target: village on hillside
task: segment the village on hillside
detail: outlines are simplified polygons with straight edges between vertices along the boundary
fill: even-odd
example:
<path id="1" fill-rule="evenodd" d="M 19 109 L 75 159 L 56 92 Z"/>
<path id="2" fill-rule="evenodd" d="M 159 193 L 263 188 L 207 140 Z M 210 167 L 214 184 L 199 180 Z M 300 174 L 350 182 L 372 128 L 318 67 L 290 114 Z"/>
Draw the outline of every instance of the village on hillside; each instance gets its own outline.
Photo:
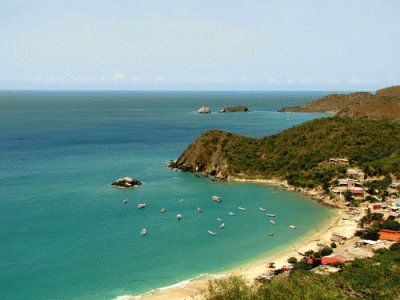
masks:
<path id="1" fill-rule="evenodd" d="M 373 257 L 378 249 L 388 249 L 393 245 L 400 242 L 400 181 L 390 176 L 375 177 L 367 176 L 361 168 L 354 166 L 350 167 L 348 158 L 330 158 L 328 163 L 342 165 L 347 167 L 346 176 L 332 179 L 329 189 L 329 195 L 322 195 L 321 191 L 306 191 L 314 199 L 339 208 L 340 212 L 340 219 L 323 238 L 316 240 L 305 248 L 296 250 L 297 256 L 289 257 L 286 264 L 276 264 L 272 261 L 267 267 L 267 272 L 259 275 L 256 280 L 262 282 L 268 281 L 276 275 L 288 273 L 294 269 L 303 269 L 320 274 L 327 274 L 337 272 L 341 272 L 348 262 L 356 259 Z M 299 188 L 293 190 L 299 191 Z"/>

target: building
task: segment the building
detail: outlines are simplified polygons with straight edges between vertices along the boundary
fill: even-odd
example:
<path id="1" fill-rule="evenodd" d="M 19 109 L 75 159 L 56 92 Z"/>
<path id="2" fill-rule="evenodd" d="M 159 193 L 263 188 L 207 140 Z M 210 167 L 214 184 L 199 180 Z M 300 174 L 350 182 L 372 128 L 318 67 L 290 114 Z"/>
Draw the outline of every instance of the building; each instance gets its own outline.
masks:
<path id="1" fill-rule="evenodd" d="M 332 255 L 325 256 L 321 258 L 321 264 L 324 265 L 338 263 L 342 264 L 346 262 L 347 259 L 344 256 L 336 254 L 330 254 Z"/>
<path id="2" fill-rule="evenodd" d="M 385 240 L 391 241 L 400 242 L 400 230 L 393 230 L 381 229 L 379 232 L 380 239 Z"/>

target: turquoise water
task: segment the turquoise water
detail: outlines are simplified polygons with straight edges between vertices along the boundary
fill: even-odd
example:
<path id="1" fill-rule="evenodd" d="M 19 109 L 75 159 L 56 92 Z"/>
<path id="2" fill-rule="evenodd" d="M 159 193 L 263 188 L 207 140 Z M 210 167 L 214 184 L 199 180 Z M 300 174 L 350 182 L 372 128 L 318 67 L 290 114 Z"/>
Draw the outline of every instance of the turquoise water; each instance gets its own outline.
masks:
<path id="1" fill-rule="evenodd" d="M 332 212 L 300 195 L 258 184 L 238 184 L 214 182 L 188 174 L 170 170 L 164 166 L 171 159 L 175 159 L 196 136 L 209 129 L 222 129 L 256 137 L 276 133 L 295 125 L 320 116 L 316 114 L 287 114 L 275 112 L 281 107 L 300 104 L 329 93 L 325 92 L 52 92 L 14 92 L 0 91 L 0 294 L 2 299 L 109 299 L 124 294 L 137 294 L 205 273 L 219 271 L 256 257 L 301 237 L 326 219 Z M 252 112 L 244 114 L 222 114 L 198 115 L 195 111 L 199 106 L 208 105 L 215 111 L 234 104 L 247 105 Z M 144 182 L 142 186 L 129 190 L 114 189 L 109 185 L 113 180 L 124 176 L 132 176 Z M 271 225 L 267 216 L 259 211 L 260 205 L 276 215 L 277 225 Z M 217 217 L 224 218 L 226 228 L 219 231 Z M 219 204 L 210 199 L 213 194 L 222 195 L 223 201 Z M 138 210 L 136 205 L 143 202 L 147 204 L 146 209 Z M 148 233 L 144 238 L 138 234 L 144 226 Z M 274 238 L 265 237 L 266 231 L 274 231 Z M 218 236 L 209 236 L 208 230 L 217 230 Z M 296 224 L 298 230 L 289 230 L 288 224 Z M 175 217 L 179 212 L 184 218 L 178 222 Z M 247 211 L 238 211 L 237 206 L 247 207 Z M 159 213 L 160 207 L 167 207 L 164 214 Z M 124 198 L 130 199 L 127 205 L 121 204 Z M 197 207 L 204 208 L 202 213 L 195 212 Z M 233 217 L 228 215 L 229 210 L 237 214 Z"/>

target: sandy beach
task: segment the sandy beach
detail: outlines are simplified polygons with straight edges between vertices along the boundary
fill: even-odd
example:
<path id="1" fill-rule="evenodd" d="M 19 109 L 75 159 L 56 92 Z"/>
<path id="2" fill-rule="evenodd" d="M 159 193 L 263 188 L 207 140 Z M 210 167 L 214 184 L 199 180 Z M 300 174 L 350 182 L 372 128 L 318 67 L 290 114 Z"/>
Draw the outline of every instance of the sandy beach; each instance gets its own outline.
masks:
<path id="1" fill-rule="evenodd" d="M 335 213 L 330 220 L 319 228 L 312 231 L 305 237 L 301 240 L 286 246 L 255 260 L 243 264 L 237 267 L 215 274 L 209 274 L 193 279 L 184 281 L 171 286 L 150 291 L 144 294 L 136 296 L 126 295 L 120 296 L 114 299 L 121 300 L 130 300 L 139 299 L 148 300 L 171 299 L 195 299 L 200 297 L 201 292 L 206 289 L 208 281 L 212 279 L 221 278 L 233 275 L 239 275 L 243 276 L 250 282 L 254 280 L 257 276 L 270 270 L 267 263 L 274 262 L 277 269 L 288 264 L 287 259 L 293 256 L 299 259 L 302 257 L 297 253 L 302 253 L 308 250 L 318 250 L 321 244 L 331 245 L 330 237 L 334 234 L 338 234 L 347 238 L 352 238 L 357 227 L 357 223 L 350 218 L 344 209 L 335 209 Z M 261 181 L 258 180 L 253 182 L 266 183 L 276 185 L 281 185 L 281 182 Z M 337 251 L 344 246 L 338 245 Z"/>

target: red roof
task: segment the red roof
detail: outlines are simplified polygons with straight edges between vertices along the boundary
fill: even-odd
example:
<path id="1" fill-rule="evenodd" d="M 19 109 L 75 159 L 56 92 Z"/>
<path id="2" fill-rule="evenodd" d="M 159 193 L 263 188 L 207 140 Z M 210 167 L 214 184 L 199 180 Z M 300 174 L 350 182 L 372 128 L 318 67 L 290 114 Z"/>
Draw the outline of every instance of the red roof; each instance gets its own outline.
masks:
<path id="1" fill-rule="evenodd" d="M 346 260 L 346 258 L 342 256 L 338 255 L 335 255 L 331 256 L 325 256 L 321 258 L 321 262 L 323 266 L 324 265 L 336 263 L 344 263 Z"/>

